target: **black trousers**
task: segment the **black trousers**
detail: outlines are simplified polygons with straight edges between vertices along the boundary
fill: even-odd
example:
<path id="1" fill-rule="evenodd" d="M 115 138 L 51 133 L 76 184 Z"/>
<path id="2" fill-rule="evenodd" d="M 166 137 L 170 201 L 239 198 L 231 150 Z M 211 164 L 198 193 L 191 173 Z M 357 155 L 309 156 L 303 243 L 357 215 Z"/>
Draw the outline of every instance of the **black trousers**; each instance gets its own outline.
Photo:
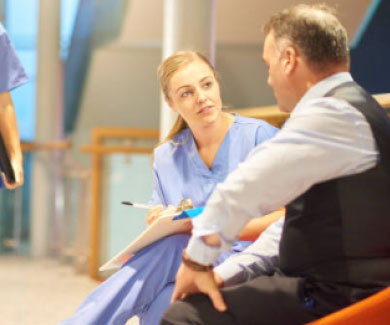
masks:
<path id="1" fill-rule="evenodd" d="M 223 296 L 228 308 L 226 312 L 221 313 L 214 309 L 208 296 L 201 294 L 193 295 L 175 303 L 168 308 L 161 321 L 161 325 L 176 324 L 196 324 L 219 325 L 241 324 L 246 325 L 293 325 L 302 324 L 316 319 L 348 305 L 347 301 L 340 292 L 340 288 L 327 285 L 322 288 L 313 285 L 303 278 L 288 277 L 280 274 L 275 274 L 271 276 L 261 276 L 245 283 L 235 286 L 222 289 Z"/>

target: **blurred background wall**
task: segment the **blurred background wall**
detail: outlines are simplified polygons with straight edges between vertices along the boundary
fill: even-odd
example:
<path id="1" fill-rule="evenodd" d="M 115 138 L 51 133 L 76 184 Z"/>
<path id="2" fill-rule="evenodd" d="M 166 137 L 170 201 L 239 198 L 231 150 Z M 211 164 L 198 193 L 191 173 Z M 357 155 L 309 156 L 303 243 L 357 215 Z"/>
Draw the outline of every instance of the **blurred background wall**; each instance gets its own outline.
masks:
<path id="1" fill-rule="evenodd" d="M 55 256 L 76 264 L 80 270 L 85 270 L 90 256 L 90 201 L 95 189 L 91 183 L 93 156 L 81 148 L 91 142 L 94 127 L 134 128 L 159 128 L 162 112 L 160 94 L 156 77 L 156 69 L 163 56 L 163 48 L 168 36 L 163 31 L 168 18 L 166 10 L 169 2 L 179 10 L 181 0 L 109 0 L 0 0 L 0 17 L 30 77 L 29 83 L 13 92 L 22 141 L 36 143 L 35 149 L 25 151 L 26 185 L 14 192 L 0 191 L 0 253 L 5 254 L 30 254 L 34 256 Z M 261 62 L 262 42 L 262 24 L 271 13 L 301 1 L 215 0 L 209 15 L 212 19 L 210 30 L 212 43 L 210 47 L 220 79 L 224 103 L 233 109 L 276 104 L 272 91 L 266 83 L 267 77 L 266 66 Z M 151 153 L 141 155 L 118 152 L 95 161 L 101 173 L 99 186 L 101 223 L 98 241 L 100 262 L 107 259 L 135 237 L 145 226 L 142 211 L 134 211 L 119 204 L 122 199 L 147 201 L 152 186 Z M 374 93 L 390 92 L 390 65 L 386 59 L 390 54 L 390 42 L 388 37 L 390 8 L 387 0 L 328 0 L 322 1 L 337 8 L 341 20 L 347 28 L 350 40 L 352 74 L 357 81 Z M 151 148 L 159 139 L 114 139 L 103 140 L 112 145 L 140 146 L 146 141 Z M 194 23 L 193 33 L 209 19 L 199 15 L 198 25 Z M 318 3 L 313 0 L 305 3 Z M 192 14 L 184 11 L 182 15 Z"/>

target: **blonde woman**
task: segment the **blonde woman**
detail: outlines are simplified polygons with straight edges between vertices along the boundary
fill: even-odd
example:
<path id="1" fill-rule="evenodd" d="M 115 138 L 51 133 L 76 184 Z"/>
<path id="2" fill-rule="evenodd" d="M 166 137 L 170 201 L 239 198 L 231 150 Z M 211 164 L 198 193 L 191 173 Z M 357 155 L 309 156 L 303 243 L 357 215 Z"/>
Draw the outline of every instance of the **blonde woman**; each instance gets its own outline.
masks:
<path id="1" fill-rule="evenodd" d="M 178 113 L 178 120 L 165 141 L 154 150 L 154 162 L 155 184 L 150 203 L 157 207 L 148 213 L 147 220 L 149 224 L 170 205 L 177 206 L 182 199 L 191 198 L 195 207 L 204 206 L 217 184 L 223 181 L 229 173 L 237 167 L 240 162 L 244 160 L 251 149 L 275 135 L 278 130 L 265 122 L 223 112 L 219 84 L 214 69 L 203 55 L 191 51 L 176 53 L 162 62 L 158 70 L 158 78 L 167 103 L 171 109 Z M 169 298 L 177 270 L 180 264 L 182 250 L 186 246 L 189 236 L 184 234 L 167 237 L 139 252 L 123 265 L 119 271 L 108 279 L 89 296 L 72 317 L 62 324 L 125 324 L 130 317 L 138 314 L 141 324 L 158 324 L 162 314 L 169 304 Z M 278 219 L 281 215 L 276 213 L 268 218 L 253 221 L 242 233 L 239 239 L 254 240 L 272 222 Z M 241 251 L 247 247 L 250 242 L 237 242 L 230 253 L 220 257 L 218 264 L 228 256 Z M 189 222 L 177 231 L 185 231 L 192 229 Z"/>

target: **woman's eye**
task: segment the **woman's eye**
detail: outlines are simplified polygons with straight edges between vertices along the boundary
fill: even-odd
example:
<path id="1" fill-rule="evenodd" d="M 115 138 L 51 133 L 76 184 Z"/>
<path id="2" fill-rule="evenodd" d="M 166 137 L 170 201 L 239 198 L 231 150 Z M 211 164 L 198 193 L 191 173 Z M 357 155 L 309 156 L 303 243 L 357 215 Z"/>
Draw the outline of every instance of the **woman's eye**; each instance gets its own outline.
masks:
<path id="1" fill-rule="evenodd" d="M 212 82 L 210 80 L 209 82 L 207 82 L 203 85 L 207 88 L 210 88 L 212 86 Z"/>
<path id="2" fill-rule="evenodd" d="M 189 91 L 184 91 L 186 92 L 181 93 L 181 97 L 188 97 L 190 93 Z"/>

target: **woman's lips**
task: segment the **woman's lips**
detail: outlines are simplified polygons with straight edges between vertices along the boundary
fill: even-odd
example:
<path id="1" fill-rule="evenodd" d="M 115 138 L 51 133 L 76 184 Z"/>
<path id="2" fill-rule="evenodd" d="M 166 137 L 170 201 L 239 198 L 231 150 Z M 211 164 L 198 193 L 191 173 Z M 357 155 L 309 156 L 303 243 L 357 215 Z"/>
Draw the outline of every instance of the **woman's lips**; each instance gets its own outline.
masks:
<path id="1" fill-rule="evenodd" d="M 202 108 L 198 111 L 198 114 L 206 114 L 210 112 L 211 112 L 211 111 L 213 108 L 213 106 L 209 105 L 211 106 L 206 106 Z"/>

